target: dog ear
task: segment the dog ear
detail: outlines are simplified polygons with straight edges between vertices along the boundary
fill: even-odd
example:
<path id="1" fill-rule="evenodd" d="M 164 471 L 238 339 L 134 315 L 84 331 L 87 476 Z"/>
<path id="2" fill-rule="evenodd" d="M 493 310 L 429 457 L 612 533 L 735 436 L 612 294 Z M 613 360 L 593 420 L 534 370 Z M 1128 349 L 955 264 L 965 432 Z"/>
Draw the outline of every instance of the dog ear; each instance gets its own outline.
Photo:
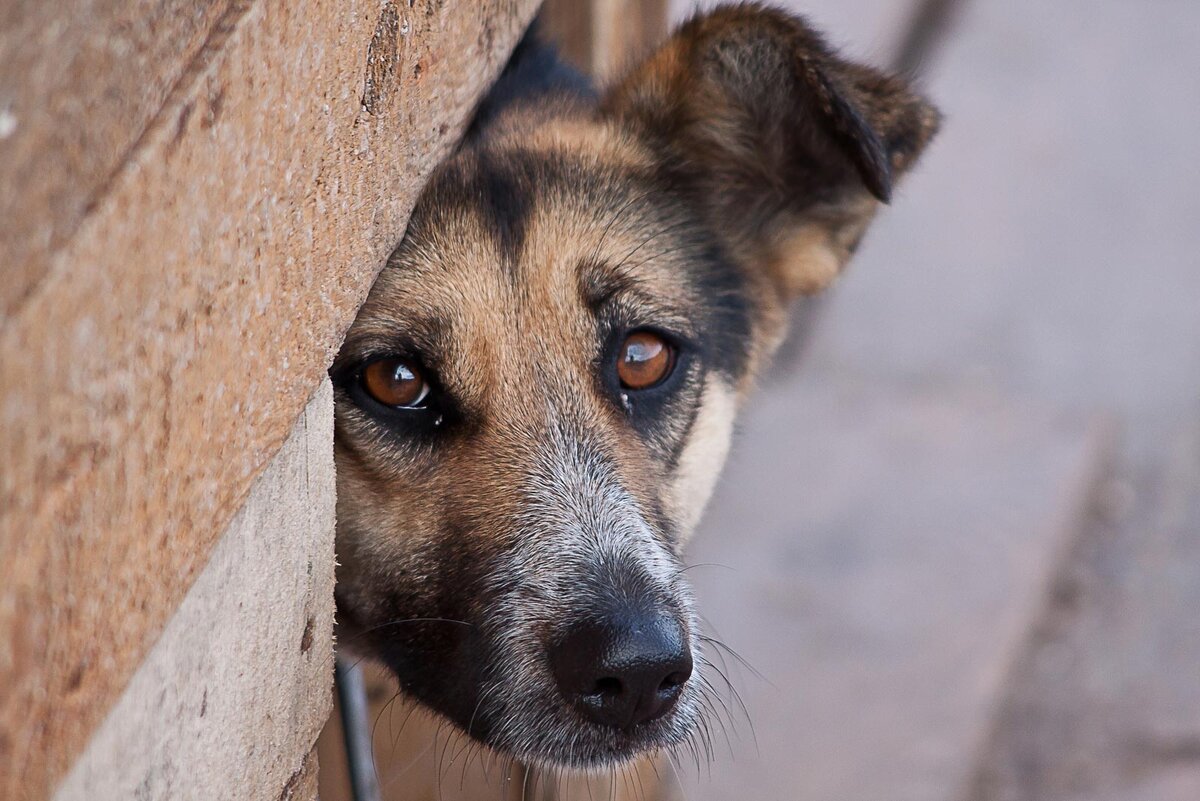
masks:
<path id="1" fill-rule="evenodd" d="M 600 105 L 601 116 L 633 130 L 655 153 L 670 176 L 690 189 L 734 256 L 764 278 L 779 303 L 821 290 L 835 278 L 856 247 L 879 202 L 888 203 L 895 179 L 909 168 L 938 128 L 939 113 L 898 78 L 840 59 L 802 19 L 755 3 L 726 7 L 693 19 L 606 93 Z"/>

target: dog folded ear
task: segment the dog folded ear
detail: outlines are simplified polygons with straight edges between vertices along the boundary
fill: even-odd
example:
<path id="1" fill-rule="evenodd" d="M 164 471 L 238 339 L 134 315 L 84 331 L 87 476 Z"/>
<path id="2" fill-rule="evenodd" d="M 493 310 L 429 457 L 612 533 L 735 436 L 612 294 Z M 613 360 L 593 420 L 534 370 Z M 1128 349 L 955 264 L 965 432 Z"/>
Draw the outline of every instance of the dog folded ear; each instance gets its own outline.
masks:
<path id="1" fill-rule="evenodd" d="M 889 202 L 895 180 L 912 164 L 938 128 L 939 113 L 898 78 L 840 59 L 801 18 L 753 3 L 726 7 L 693 19 L 606 93 L 601 102 L 600 115 L 631 129 L 653 150 L 672 179 L 689 188 L 732 253 L 757 274 L 762 274 L 780 302 L 822 289 L 834 279 L 856 247 L 879 202 Z"/>

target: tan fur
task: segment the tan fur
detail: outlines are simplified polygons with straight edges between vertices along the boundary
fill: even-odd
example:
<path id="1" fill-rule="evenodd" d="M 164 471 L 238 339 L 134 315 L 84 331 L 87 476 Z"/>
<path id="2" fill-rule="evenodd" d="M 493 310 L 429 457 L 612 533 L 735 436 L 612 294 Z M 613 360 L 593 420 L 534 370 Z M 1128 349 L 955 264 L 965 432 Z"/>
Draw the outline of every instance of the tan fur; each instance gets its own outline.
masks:
<path id="1" fill-rule="evenodd" d="M 700 413 L 678 464 L 670 491 L 676 518 L 680 523 L 682 536 L 688 539 L 698 523 L 714 487 L 729 450 L 732 429 L 737 407 L 737 397 L 734 389 L 718 378 L 711 378 L 705 388 Z"/>
<path id="2" fill-rule="evenodd" d="M 831 242 L 829 232 L 824 226 L 809 224 L 789 231 L 775 247 L 771 267 L 772 272 L 778 275 L 782 291 L 788 295 L 809 295 L 817 293 L 830 285 L 840 272 L 845 260 L 837 251 Z"/>
<path id="3" fill-rule="evenodd" d="M 782 234 L 770 245 L 770 254 L 767 258 L 767 269 L 784 299 L 816 294 L 830 286 L 846 265 L 874 215 L 879 203 L 872 198 L 860 195 L 853 201 L 840 204 L 827 219 L 815 214 L 801 222 L 782 227 Z"/>

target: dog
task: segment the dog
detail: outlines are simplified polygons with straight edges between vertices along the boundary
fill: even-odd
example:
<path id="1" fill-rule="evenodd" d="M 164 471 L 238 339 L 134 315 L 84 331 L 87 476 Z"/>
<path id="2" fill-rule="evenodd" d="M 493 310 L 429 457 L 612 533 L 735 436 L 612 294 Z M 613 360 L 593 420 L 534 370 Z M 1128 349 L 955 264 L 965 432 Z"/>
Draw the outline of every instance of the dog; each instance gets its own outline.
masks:
<path id="1" fill-rule="evenodd" d="M 351 327 L 335 363 L 339 640 L 386 663 L 408 697 L 499 754 L 537 767 L 578 770 L 605 768 L 693 743 L 705 704 L 707 656 L 682 555 L 729 449 L 734 419 L 785 333 L 789 302 L 827 287 L 845 267 L 878 208 L 938 130 L 939 112 L 900 78 L 840 58 L 802 18 L 756 3 L 717 8 L 684 24 L 647 58 L 601 93 L 560 63 L 534 32 L 522 42 L 458 148 L 432 175 L 396 248 Z"/>

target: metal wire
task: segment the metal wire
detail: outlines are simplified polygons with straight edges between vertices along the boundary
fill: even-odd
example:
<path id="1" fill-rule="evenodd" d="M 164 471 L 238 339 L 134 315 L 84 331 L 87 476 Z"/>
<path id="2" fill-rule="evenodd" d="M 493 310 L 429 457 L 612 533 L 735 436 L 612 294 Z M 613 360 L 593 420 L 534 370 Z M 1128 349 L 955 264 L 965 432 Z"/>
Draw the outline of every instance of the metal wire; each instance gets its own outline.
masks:
<path id="1" fill-rule="evenodd" d="M 335 665 L 335 684 L 338 696 L 351 791 L 352 801 L 380 801 L 380 792 L 372 752 L 367 695 L 361 669 L 358 665 L 338 656 Z"/>

